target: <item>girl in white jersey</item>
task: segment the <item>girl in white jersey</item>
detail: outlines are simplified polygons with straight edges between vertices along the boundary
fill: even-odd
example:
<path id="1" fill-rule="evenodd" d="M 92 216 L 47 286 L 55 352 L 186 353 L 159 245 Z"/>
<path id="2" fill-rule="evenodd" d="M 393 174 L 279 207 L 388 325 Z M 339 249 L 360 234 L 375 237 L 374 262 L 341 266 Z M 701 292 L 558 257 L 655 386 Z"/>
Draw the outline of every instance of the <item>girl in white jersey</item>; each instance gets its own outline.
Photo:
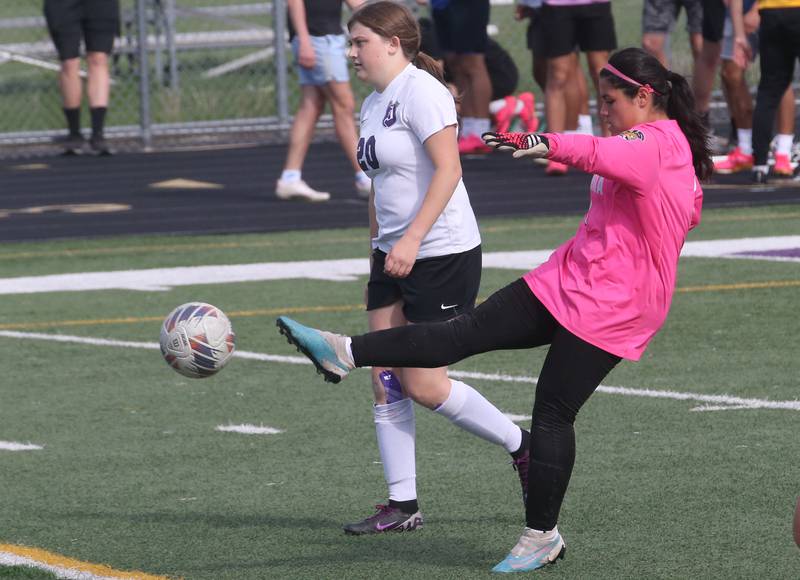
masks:
<path id="1" fill-rule="evenodd" d="M 371 272 L 366 294 L 369 328 L 379 330 L 415 323 L 448 320 L 473 309 L 480 282 L 481 252 L 479 231 L 461 175 L 457 138 L 455 103 L 442 78 L 440 69 L 432 58 L 419 52 L 420 40 L 419 26 L 406 6 L 386 1 L 371 3 L 357 11 L 348 22 L 351 39 L 349 54 L 359 78 L 376 89 L 362 104 L 357 159 L 373 182 L 370 198 Z M 446 367 L 431 369 L 373 369 L 374 413 L 377 437 L 389 493 L 389 504 L 379 506 L 377 513 L 343 528 L 349 535 L 415 529 L 423 524 L 417 501 L 415 462 L 415 421 L 412 400 L 438 412 L 465 429 L 510 451 L 524 488 L 527 469 L 527 435 L 469 385 L 448 379 Z"/>

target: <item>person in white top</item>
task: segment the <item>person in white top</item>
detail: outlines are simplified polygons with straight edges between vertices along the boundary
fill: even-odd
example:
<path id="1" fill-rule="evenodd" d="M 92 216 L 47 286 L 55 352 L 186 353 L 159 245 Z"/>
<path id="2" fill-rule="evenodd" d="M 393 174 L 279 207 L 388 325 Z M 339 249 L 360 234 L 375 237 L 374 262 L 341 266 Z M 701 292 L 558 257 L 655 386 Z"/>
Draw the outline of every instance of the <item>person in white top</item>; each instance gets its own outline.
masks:
<path id="1" fill-rule="evenodd" d="M 481 275 L 481 238 L 463 181 L 457 143 L 457 122 L 454 99 L 444 84 L 440 67 L 431 57 L 419 51 L 420 37 L 418 23 L 406 6 L 390 1 L 369 2 L 353 14 L 348 24 L 351 45 L 348 54 L 359 78 L 376 89 L 362 104 L 357 157 L 362 169 L 373 180 L 370 198 L 371 271 L 366 293 L 369 329 L 375 331 L 421 322 L 448 320 L 474 309 Z M 434 369 L 408 368 L 401 369 L 373 368 L 372 375 L 376 432 L 390 501 L 364 520 L 343 526 L 346 533 L 355 535 L 418 529 L 423 524 L 416 493 L 414 401 L 445 416 L 457 425 L 509 451 L 525 488 L 528 456 L 528 435 L 470 386 L 447 378 L 447 366 Z"/>

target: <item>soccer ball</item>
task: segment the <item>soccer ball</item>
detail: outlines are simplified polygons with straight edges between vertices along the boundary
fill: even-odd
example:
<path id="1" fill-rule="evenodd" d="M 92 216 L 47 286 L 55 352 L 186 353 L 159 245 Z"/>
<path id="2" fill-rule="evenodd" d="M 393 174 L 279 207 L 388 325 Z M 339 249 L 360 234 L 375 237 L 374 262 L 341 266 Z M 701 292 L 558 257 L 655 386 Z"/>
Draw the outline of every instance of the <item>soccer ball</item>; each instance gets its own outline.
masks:
<path id="1" fill-rule="evenodd" d="M 198 302 L 190 302 L 177 307 L 167 316 L 162 325 L 160 335 L 160 346 L 162 355 L 168 364 L 179 373 L 189 378 L 204 378 L 215 374 L 225 366 L 232 356 L 235 348 L 235 336 L 230 321 L 221 310 L 209 304 Z"/>

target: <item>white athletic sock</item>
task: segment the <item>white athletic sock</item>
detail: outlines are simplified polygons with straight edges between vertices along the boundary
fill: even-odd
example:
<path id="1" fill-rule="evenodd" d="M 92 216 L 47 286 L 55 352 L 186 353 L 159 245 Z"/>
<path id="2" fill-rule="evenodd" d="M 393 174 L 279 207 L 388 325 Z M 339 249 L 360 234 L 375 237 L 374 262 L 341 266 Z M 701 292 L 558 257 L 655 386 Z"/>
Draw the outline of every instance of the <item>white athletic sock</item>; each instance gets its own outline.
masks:
<path id="1" fill-rule="evenodd" d="M 495 115 L 506 106 L 506 102 L 505 98 L 492 101 L 489 106 L 489 111 L 491 115 Z M 524 102 L 516 98 L 515 103 L 515 109 L 514 114 L 519 114 L 524 107 Z"/>
<path id="2" fill-rule="evenodd" d="M 489 111 L 491 115 L 495 115 L 496 113 L 504 108 L 506 104 L 505 99 L 498 99 L 493 101 L 489 105 Z"/>
<path id="3" fill-rule="evenodd" d="M 447 399 L 435 410 L 463 429 L 494 444 L 501 445 L 510 453 L 518 450 L 522 442 L 522 433 L 519 427 L 509 419 L 477 391 L 465 383 L 451 379 L 451 390 Z"/>
<path id="4" fill-rule="evenodd" d="M 479 137 L 484 133 L 490 131 L 491 127 L 491 122 L 489 118 L 479 118 L 475 120 L 475 126 L 476 133 Z"/>
<path id="5" fill-rule="evenodd" d="M 790 156 L 791 154 L 791 150 L 794 138 L 794 134 L 777 134 L 776 139 L 776 154 L 780 154 Z"/>
<path id="6" fill-rule="evenodd" d="M 415 448 L 415 418 L 412 400 L 407 398 L 390 404 L 382 405 L 374 405 L 373 409 L 379 450 L 383 466 L 384 474 L 388 487 L 390 500 L 399 501 L 413 500 L 417 498 L 416 487 Z"/>
<path id="7" fill-rule="evenodd" d="M 462 117 L 462 124 L 461 137 L 465 137 L 477 134 L 475 126 L 476 119 L 471 117 Z"/>
<path id="8" fill-rule="evenodd" d="M 746 129 L 737 128 L 737 136 L 738 146 L 741 152 L 746 155 L 752 155 L 753 150 L 752 147 L 752 128 Z"/>
<path id="9" fill-rule="evenodd" d="M 593 135 L 593 127 L 591 115 L 585 114 L 581 114 L 578 118 L 578 128 L 577 132 L 582 134 Z"/>
<path id="10" fill-rule="evenodd" d="M 301 170 L 288 169 L 284 169 L 279 180 L 288 182 L 299 181 L 301 178 L 302 174 Z"/>
<path id="11" fill-rule="evenodd" d="M 355 365 L 352 350 L 352 338 L 348 336 L 345 339 L 345 347 L 348 358 L 347 362 L 355 369 Z"/>

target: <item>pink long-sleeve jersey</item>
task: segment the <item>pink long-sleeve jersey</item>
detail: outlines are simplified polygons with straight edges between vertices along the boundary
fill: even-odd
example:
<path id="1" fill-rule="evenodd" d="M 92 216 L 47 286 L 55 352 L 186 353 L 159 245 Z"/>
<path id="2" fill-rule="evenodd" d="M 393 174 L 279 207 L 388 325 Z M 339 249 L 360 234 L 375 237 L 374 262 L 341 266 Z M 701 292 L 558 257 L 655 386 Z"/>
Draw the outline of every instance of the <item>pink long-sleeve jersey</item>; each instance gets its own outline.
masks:
<path id="1" fill-rule="evenodd" d="M 617 136 L 600 138 L 583 135 L 548 134 L 551 159 L 571 165 L 593 174 L 590 189 L 590 207 L 575 236 L 555 250 L 547 262 L 524 276 L 533 293 L 566 329 L 587 342 L 623 358 L 638 360 L 654 335 L 665 321 L 675 287 L 678 258 L 688 231 L 699 223 L 702 204 L 702 190 L 695 175 L 689 143 L 674 120 L 665 120 L 639 125 Z"/>

